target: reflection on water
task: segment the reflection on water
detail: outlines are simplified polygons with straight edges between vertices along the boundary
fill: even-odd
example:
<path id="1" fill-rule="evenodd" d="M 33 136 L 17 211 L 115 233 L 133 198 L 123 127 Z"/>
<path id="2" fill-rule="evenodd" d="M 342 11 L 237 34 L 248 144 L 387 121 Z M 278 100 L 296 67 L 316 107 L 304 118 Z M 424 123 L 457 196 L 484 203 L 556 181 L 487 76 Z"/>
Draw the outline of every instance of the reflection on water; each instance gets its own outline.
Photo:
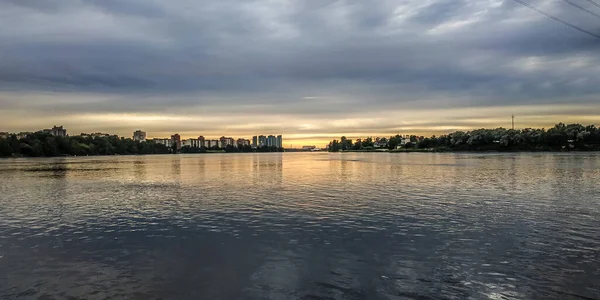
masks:
<path id="1" fill-rule="evenodd" d="M 600 299 L 600 189 L 600 156 L 596 154 L 399 154 L 373 153 L 339 154 L 317 153 L 267 153 L 263 154 L 187 155 L 0 160 L 0 299 L 202 299 Z"/>

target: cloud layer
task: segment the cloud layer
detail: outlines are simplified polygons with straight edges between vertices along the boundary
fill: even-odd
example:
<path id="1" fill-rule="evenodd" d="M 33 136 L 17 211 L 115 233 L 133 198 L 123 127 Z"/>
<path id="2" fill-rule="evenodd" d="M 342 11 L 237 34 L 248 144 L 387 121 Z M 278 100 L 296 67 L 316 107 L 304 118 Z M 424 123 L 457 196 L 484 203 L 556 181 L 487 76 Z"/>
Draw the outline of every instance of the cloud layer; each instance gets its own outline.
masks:
<path id="1" fill-rule="evenodd" d="M 313 1 L 253 0 L 192 1 L 104 0 L 11 0 L 0 2 L 0 103 L 1 131 L 32 130 L 61 122 L 74 131 L 112 131 L 126 136 L 136 128 L 146 129 L 152 137 L 177 131 L 190 135 L 249 135 L 263 131 L 281 133 L 297 140 L 320 141 L 339 134 L 358 135 L 399 132 L 442 132 L 454 129 L 507 125 L 506 117 L 512 113 L 520 115 L 525 125 L 545 125 L 565 119 L 596 124 L 600 113 L 600 40 L 554 21 L 511 0 L 417 0 L 403 1 L 379 0 Z M 532 6 L 600 35 L 600 19 L 560 1 L 527 0 Z M 600 14 L 600 9 L 584 1 L 581 6 Z"/>

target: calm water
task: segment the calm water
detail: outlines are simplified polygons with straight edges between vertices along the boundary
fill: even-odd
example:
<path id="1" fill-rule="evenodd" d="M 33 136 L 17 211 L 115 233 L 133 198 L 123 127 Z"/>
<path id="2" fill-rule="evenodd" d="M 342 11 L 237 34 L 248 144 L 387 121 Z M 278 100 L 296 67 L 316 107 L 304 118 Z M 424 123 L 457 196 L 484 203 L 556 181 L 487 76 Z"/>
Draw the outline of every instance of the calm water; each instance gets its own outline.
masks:
<path id="1" fill-rule="evenodd" d="M 0 299 L 600 299 L 600 154 L 391 154 L 379 153 L 335 154 L 321 153 L 288 153 L 280 154 L 183 155 L 0 160 Z"/>

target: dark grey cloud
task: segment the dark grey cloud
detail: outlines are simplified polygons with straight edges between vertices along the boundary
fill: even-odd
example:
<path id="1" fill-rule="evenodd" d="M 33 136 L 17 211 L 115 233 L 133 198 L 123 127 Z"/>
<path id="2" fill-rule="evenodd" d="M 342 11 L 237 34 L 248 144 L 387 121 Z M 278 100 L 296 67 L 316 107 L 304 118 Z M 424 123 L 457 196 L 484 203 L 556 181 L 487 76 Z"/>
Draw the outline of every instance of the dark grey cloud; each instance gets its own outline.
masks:
<path id="1" fill-rule="evenodd" d="M 0 2 L 0 92 L 42 93 L 93 94 L 102 100 L 49 104 L 40 103 L 33 98 L 11 101 L 8 96 L 0 97 L 0 104 L 7 109 L 37 109 L 68 113 L 165 113 L 228 112 L 323 118 L 393 110 L 517 105 L 594 104 L 600 94 L 600 40 L 575 30 L 536 13 L 511 0 L 416 0 L 404 1 L 378 0 L 278 1 L 270 0 L 174 1 L 116 0 L 8 0 Z M 590 31 L 600 34 L 599 20 L 560 1 L 526 0 L 530 4 Z M 585 7 L 600 13 L 599 9 L 584 2 Z"/>

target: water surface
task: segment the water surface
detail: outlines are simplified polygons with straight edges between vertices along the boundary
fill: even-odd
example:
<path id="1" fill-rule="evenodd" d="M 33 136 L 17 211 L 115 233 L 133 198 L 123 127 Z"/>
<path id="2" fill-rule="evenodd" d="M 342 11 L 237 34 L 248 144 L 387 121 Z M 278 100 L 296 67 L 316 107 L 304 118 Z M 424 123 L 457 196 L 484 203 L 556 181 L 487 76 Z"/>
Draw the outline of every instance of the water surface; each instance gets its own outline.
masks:
<path id="1" fill-rule="evenodd" d="M 600 299 L 600 154 L 509 154 L 267 153 L 253 154 L 134 156 L 0 160 L 0 299 Z"/>

